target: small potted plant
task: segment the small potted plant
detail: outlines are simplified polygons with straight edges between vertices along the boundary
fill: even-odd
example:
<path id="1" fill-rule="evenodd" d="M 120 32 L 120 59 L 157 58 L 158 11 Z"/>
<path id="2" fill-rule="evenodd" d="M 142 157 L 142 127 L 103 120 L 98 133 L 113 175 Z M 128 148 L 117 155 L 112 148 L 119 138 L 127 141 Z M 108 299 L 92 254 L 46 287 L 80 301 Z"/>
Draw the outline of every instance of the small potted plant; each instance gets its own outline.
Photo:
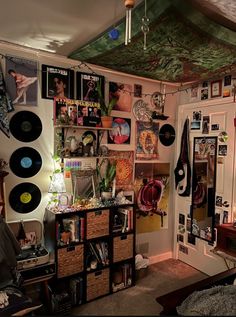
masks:
<path id="1" fill-rule="evenodd" d="M 112 198 L 112 191 L 114 184 L 113 184 L 116 174 L 116 161 L 111 162 L 108 158 L 104 158 L 101 162 L 97 167 L 97 172 L 99 180 L 99 188 L 101 196 L 104 199 L 108 199 Z"/>
<path id="2" fill-rule="evenodd" d="M 105 102 L 104 97 L 102 93 L 101 87 L 101 83 L 99 80 L 97 83 L 97 89 L 100 106 L 101 112 L 101 118 L 102 126 L 105 128 L 111 128 L 112 126 L 112 121 L 111 112 L 113 108 L 117 102 L 118 99 L 114 97 L 107 103 Z"/>

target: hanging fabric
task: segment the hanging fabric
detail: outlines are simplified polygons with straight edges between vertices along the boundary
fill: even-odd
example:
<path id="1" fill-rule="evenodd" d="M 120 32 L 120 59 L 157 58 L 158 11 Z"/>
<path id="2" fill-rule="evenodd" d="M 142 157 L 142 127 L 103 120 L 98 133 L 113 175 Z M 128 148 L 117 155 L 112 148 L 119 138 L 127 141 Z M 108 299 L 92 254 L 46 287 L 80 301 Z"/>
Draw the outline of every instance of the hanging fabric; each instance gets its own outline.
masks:
<path id="1" fill-rule="evenodd" d="M 6 87 L 3 75 L 1 64 L 0 65 L 0 128 L 5 135 L 9 138 L 10 138 L 9 122 L 7 114 L 12 111 L 14 111 L 14 107 L 13 106 L 12 101 L 6 90 Z"/>
<path id="2" fill-rule="evenodd" d="M 186 118 L 183 129 L 181 140 L 181 144 L 180 153 L 175 170 L 174 169 L 175 179 L 175 187 L 179 196 L 189 196 L 190 194 L 191 180 L 191 168 L 189 158 L 189 118 Z"/>

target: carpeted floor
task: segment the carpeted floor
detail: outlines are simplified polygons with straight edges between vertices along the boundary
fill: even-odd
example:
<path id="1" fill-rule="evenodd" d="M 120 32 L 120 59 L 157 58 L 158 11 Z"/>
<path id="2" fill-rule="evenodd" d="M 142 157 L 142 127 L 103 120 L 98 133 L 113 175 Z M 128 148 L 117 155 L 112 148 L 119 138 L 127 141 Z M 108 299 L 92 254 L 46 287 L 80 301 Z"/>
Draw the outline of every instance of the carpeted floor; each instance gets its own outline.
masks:
<path id="1" fill-rule="evenodd" d="M 76 316 L 109 316 L 144 316 L 159 315 L 162 308 L 155 300 L 156 297 L 198 281 L 208 276 L 179 260 L 170 259 L 151 265 L 147 268 L 148 272 L 145 276 L 138 279 L 135 286 L 87 303 L 83 305 L 73 308 L 71 315 Z"/>

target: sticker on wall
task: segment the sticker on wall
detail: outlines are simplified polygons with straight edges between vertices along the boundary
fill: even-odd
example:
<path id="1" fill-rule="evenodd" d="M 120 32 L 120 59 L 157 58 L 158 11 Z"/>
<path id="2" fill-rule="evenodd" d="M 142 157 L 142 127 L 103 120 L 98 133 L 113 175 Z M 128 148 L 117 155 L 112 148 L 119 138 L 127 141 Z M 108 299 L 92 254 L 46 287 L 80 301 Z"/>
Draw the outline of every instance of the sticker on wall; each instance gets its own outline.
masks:
<path id="1" fill-rule="evenodd" d="M 208 89 L 201 89 L 201 100 L 205 100 L 208 99 Z"/>
<path id="2" fill-rule="evenodd" d="M 221 132 L 220 133 L 218 137 L 219 141 L 222 142 L 227 142 L 228 138 L 228 136 L 227 132 L 223 131 Z"/>
<path id="3" fill-rule="evenodd" d="M 13 210 L 19 213 L 28 213 L 36 209 L 39 204 L 41 200 L 41 192 L 39 188 L 35 184 L 26 182 L 25 183 L 21 183 L 15 186 L 11 191 L 9 195 L 9 203 Z"/>
<path id="4" fill-rule="evenodd" d="M 9 161 L 9 165 L 13 173 L 17 176 L 23 178 L 31 177 L 37 174 L 39 171 L 42 165 L 42 160 L 40 154 L 34 149 L 30 147 L 23 147 L 14 151 L 11 156 Z"/>
<path id="5" fill-rule="evenodd" d="M 183 244 L 184 240 L 184 236 L 181 234 L 177 234 L 177 242 L 182 242 Z"/>
<path id="6" fill-rule="evenodd" d="M 221 207 L 222 207 L 222 196 L 216 196 L 216 206 Z"/>
<path id="7" fill-rule="evenodd" d="M 13 115 L 10 121 L 10 131 L 15 138 L 20 141 L 25 142 L 31 142 L 36 140 L 40 135 L 42 131 L 42 123 L 39 117 L 34 113 L 30 111 L 19 111 Z"/>
<path id="8" fill-rule="evenodd" d="M 191 124 L 190 128 L 192 129 L 190 130 L 200 130 L 200 128 L 201 122 L 199 121 L 192 121 Z"/>

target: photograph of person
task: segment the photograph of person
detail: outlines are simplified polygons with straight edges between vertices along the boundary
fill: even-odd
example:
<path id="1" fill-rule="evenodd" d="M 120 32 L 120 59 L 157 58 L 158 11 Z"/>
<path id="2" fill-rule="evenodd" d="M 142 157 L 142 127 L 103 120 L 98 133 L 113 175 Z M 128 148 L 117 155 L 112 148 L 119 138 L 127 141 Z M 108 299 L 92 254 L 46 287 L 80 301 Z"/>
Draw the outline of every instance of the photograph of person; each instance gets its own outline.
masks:
<path id="1" fill-rule="evenodd" d="M 51 99 L 55 98 L 53 97 L 73 99 L 74 95 L 74 87 L 73 82 L 74 72 L 73 70 L 57 67 L 46 65 L 42 65 L 42 98 Z"/>
<path id="2" fill-rule="evenodd" d="M 37 83 L 38 79 L 37 74 L 37 62 L 18 58 L 12 57 L 6 57 L 6 86 L 13 103 L 13 104 L 32 105 L 37 105 L 37 87 L 38 87 Z"/>
<path id="3" fill-rule="evenodd" d="M 113 82 L 109 82 L 109 97 L 110 101 L 113 97 L 116 97 L 118 100 L 116 104 L 113 108 L 113 110 L 115 110 L 129 112 L 131 111 L 132 101 L 132 86 L 128 84 L 119 83 Z"/>

